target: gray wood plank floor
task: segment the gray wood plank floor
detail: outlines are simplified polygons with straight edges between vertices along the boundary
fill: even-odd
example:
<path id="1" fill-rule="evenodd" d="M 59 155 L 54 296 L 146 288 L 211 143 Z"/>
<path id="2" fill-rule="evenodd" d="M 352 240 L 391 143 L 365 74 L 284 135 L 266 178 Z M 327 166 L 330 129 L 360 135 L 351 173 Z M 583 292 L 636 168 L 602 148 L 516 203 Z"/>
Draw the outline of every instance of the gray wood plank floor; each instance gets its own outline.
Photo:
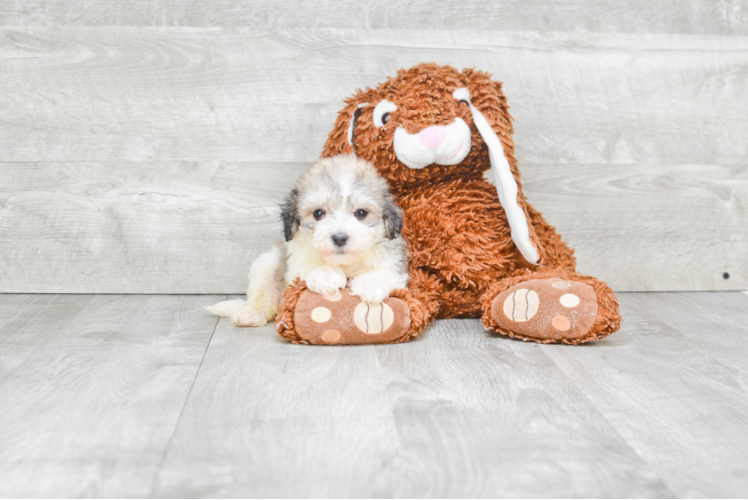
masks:
<path id="1" fill-rule="evenodd" d="M 201 310 L 201 305 L 219 296 L 0 295 L 0 478 L 0 495 L 7 497 L 140 497 L 147 496 L 217 322 Z"/>
<path id="2" fill-rule="evenodd" d="M 622 331 L 598 343 L 580 346 L 550 346 L 519 342 L 486 333 L 477 320 L 440 320 L 415 342 L 396 346 L 317 347 L 291 345 L 279 339 L 270 326 L 256 330 L 238 329 L 200 309 L 224 296 L 40 295 L 0 295 L 0 496 L 322 497 L 504 497 L 591 496 L 614 497 L 745 497 L 748 491 L 748 295 L 720 291 L 716 293 L 633 293 L 620 295 L 625 322 Z"/>

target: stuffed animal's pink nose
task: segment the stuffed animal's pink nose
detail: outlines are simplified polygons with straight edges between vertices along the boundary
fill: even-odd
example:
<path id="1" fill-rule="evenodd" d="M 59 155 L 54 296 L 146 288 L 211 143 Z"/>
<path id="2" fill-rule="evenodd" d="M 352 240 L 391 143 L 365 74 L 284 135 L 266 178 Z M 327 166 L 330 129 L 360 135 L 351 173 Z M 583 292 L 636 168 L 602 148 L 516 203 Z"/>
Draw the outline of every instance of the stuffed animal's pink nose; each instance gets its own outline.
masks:
<path id="1" fill-rule="evenodd" d="M 445 127 L 441 126 L 431 126 L 419 132 L 417 135 L 421 143 L 432 149 L 436 149 L 439 146 L 446 136 L 446 132 Z"/>

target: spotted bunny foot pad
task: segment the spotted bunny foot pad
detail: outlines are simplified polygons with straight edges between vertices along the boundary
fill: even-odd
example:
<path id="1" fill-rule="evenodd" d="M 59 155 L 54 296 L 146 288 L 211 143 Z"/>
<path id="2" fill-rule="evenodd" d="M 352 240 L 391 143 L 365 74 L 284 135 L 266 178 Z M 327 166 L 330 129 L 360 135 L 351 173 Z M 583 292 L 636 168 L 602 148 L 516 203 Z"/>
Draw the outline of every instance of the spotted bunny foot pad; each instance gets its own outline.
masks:
<path id="1" fill-rule="evenodd" d="M 348 290 L 339 290 L 334 296 L 324 296 L 307 290 L 300 297 L 295 310 L 294 321 L 297 332 L 301 338 L 312 344 L 332 345 L 337 344 L 366 344 L 392 342 L 403 335 L 410 325 L 410 310 L 403 300 L 390 297 L 380 304 L 374 305 L 361 302 L 359 298 L 351 295 Z"/>
<path id="2" fill-rule="evenodd" d="M 592 328 L 595 322 L 598 310 L 598 302 L 593 288 L 587 284 L 558 278 L 538 279 L 522 282 L 500 293 L 492 302 L 491 315 L 500 327 L 522 338 L 552 340 L 583 338 Z"/>

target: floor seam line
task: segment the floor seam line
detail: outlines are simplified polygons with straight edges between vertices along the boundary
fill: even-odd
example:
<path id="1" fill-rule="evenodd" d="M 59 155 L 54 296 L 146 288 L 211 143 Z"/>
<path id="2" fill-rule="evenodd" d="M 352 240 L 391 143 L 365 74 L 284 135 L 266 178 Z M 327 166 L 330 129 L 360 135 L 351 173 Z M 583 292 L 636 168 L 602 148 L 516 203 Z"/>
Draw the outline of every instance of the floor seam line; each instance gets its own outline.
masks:
<path id="1" fill-rule="evenodd" d="M 212 331 L 207 343 L 202 357 L 196 371 L 191 384 L 179 413 L 178 417 L 171 435 L 164 449 L 162 456 L 156 469 L 150 490 L 147 498 L 153 498 L 156 483 L 165 462 L 166 457 L 173 443 L 173 440 L 180 424 L 185 410 L 190 398 L 194 387 L 205 359 L 216 330 L 221 318 L 217 317 Z M 226 295 L 223 300 L 227 300 L 229 295 Z"/>
<path id="2" fill-rule="evenodd" d="M 571 379 L 556 361 L 545 351 L 541 350 L 542 353 L 553 365 L 571 385 L 574 389 L 604 420 L 608 424 L 610 428 L 626 445 L 635 455 L 641 459 L 643 463 L 651 467 L 655 472 L 657 476 L 662 482 L 662 483 L 672 495 L 672 498 L 681 498 L 671 487 L 667 480 L 660 474 L 659 470 L 655 470 L 654 465 L 641 454 L 629 441 L 613 423 L 608 417 L 584 392 L 575 381 Z"/>

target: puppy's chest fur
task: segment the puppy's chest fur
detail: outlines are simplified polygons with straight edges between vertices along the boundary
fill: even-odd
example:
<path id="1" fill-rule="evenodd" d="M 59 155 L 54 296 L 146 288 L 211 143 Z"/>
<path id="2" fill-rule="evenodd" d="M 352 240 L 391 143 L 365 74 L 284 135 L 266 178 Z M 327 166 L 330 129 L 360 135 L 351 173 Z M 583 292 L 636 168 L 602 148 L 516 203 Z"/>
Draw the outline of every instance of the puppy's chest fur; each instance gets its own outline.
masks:
<path id="1" fill-rule="evenodd" d="M 392 240 L 386 239 L 373 246 L 352 263 L 339 266 L 349 280 L 367 272 L 385 268 L 393 268 L 399 272 L 407 273 L 407 246 L 402 238 L 398 237 Z M 328 265 L 320 254 L 314 249 L 312 241 L 308 235 L 298 232 L 291 241 L 287 242 L 284 250 L 286 254 L 283 284 L 284 287 L 298 278 L 305 280 L 307 275 L 314 270 Z"/>

